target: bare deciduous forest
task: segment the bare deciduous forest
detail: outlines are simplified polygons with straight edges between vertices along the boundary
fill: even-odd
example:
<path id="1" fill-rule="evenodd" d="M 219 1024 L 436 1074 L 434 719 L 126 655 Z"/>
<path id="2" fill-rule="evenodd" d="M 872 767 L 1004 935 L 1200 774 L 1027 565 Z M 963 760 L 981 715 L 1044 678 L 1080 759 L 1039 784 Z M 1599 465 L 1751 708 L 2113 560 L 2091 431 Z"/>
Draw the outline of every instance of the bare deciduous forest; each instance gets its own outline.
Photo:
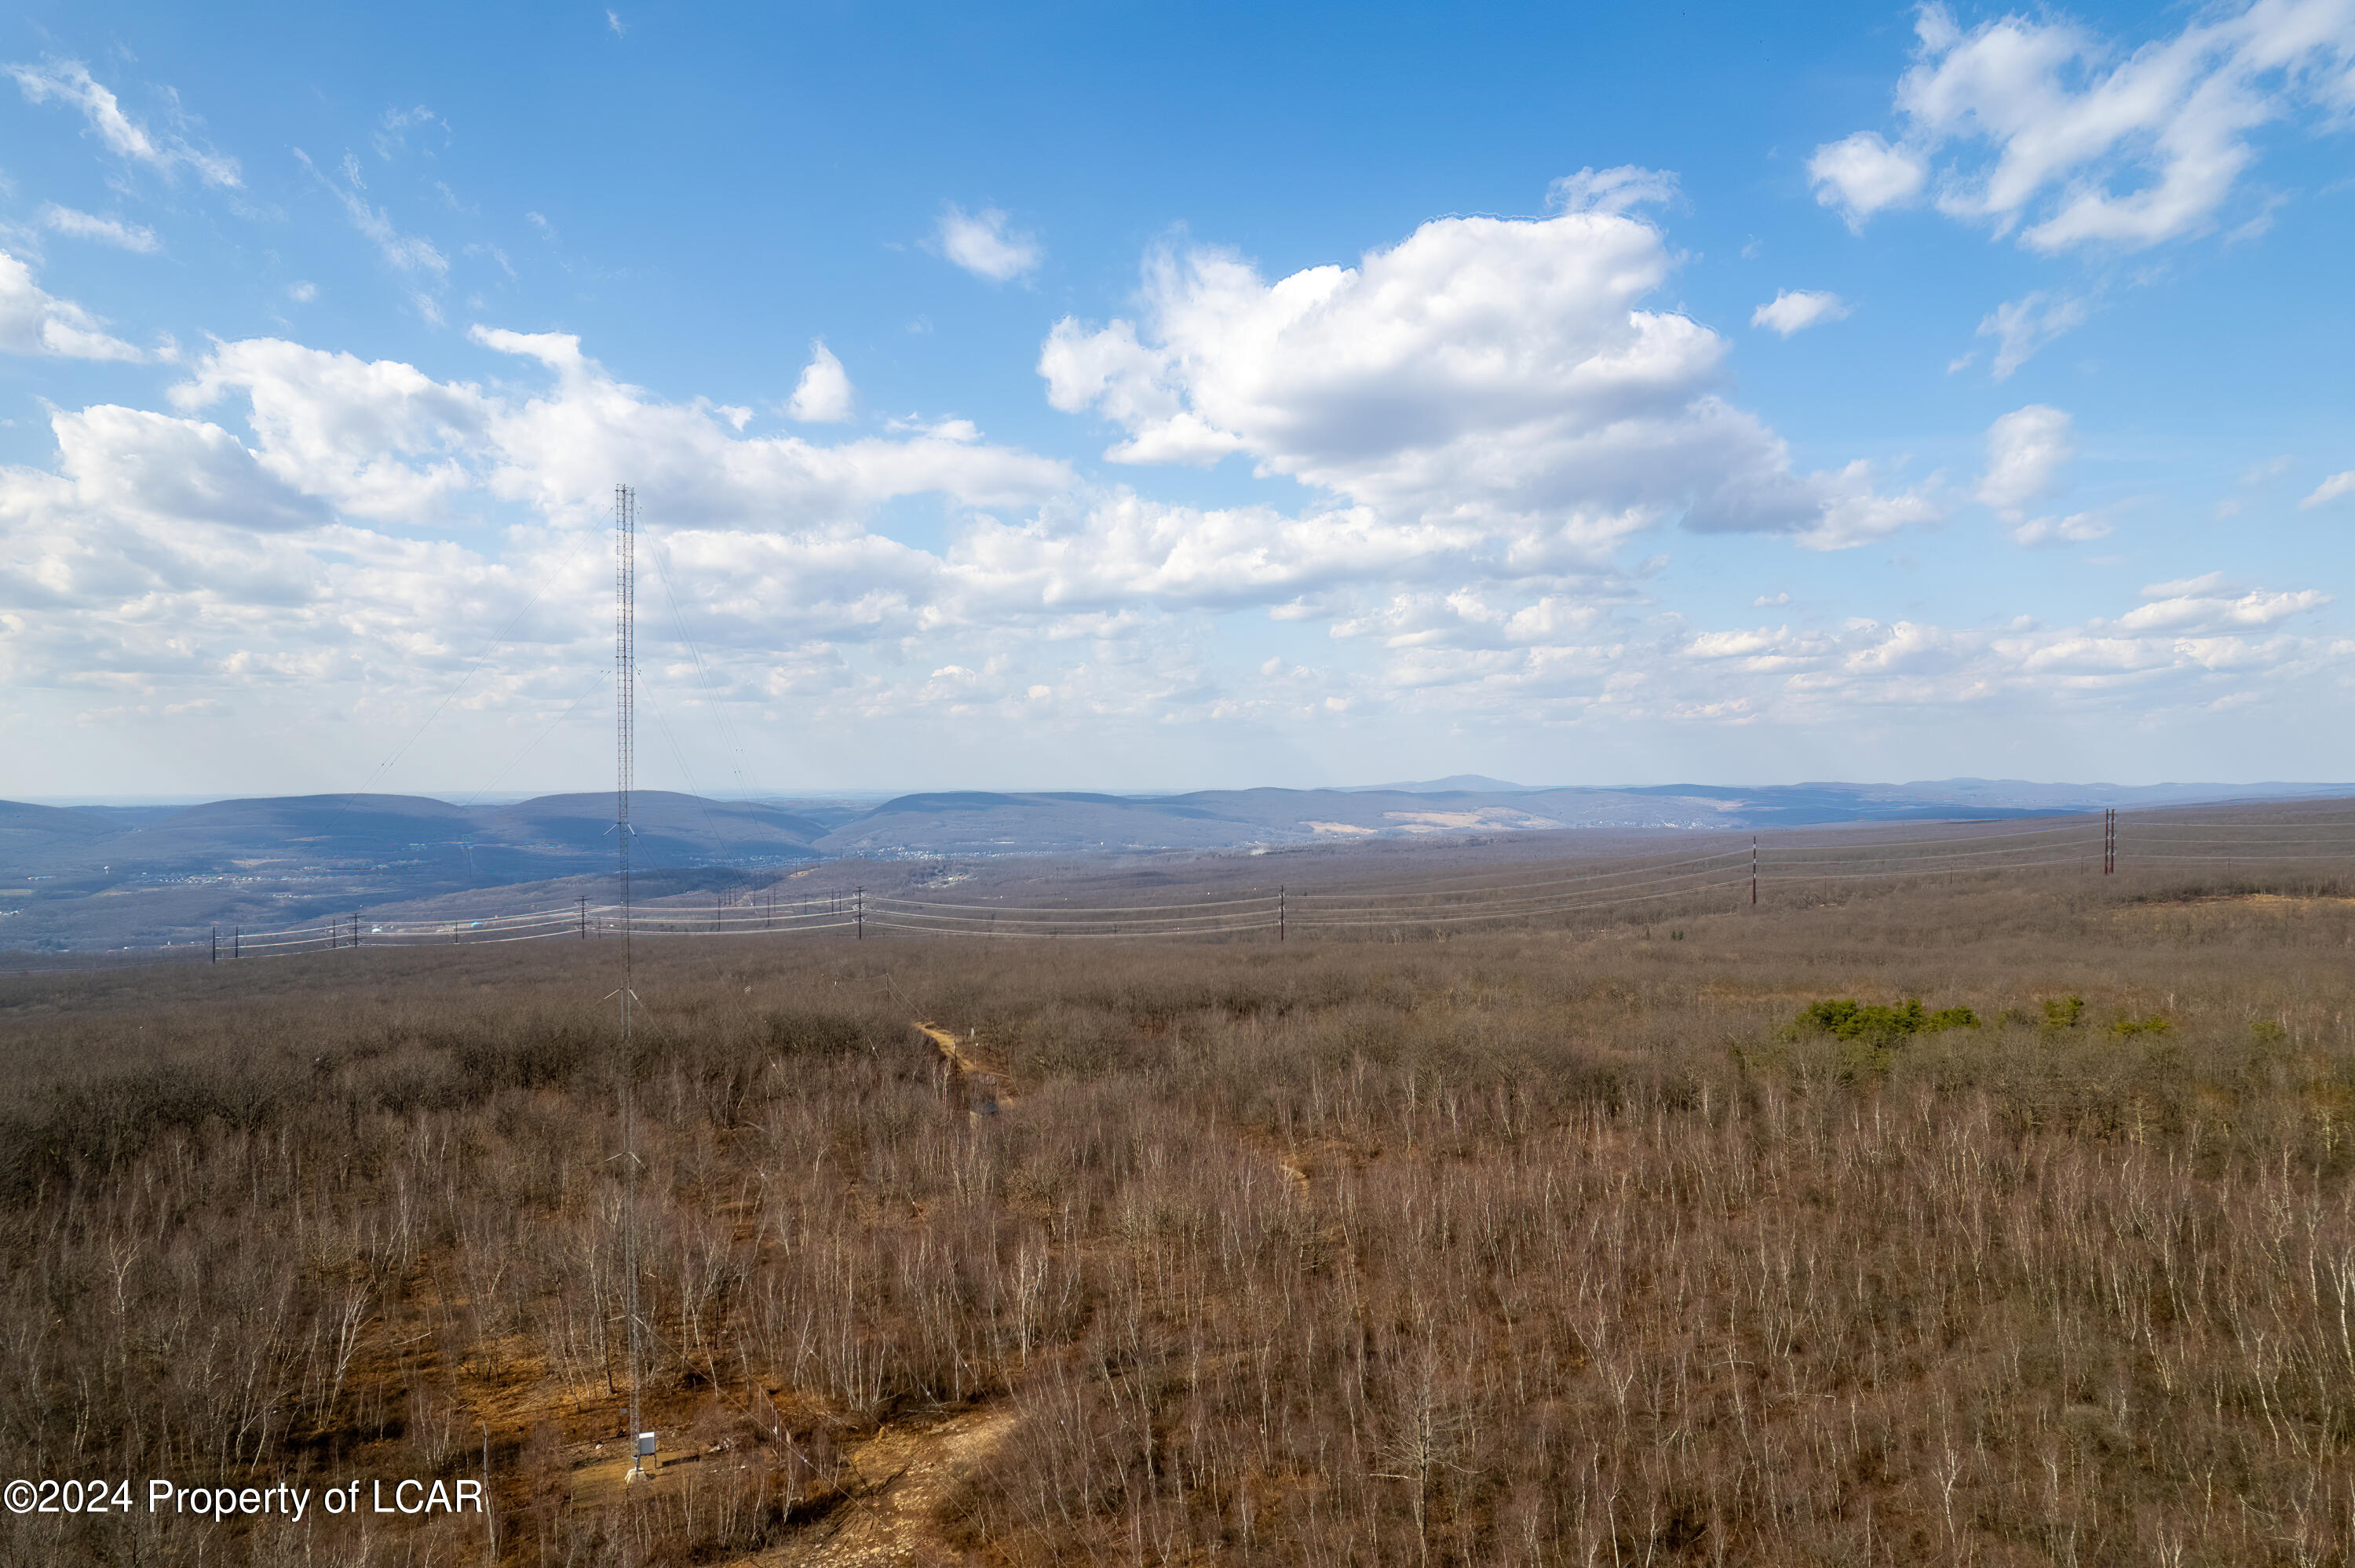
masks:
<path id="1" fill-rule="evenodd" d="M 259 1487 L 490 1475 L 488 1517 L 0 1516 L 0 1561 L 141 1563 L 1207 1563 L 1398 1564 L 2345 1563 L 2355 1537 L 2355 1037 L 2349 1033 L 2355 902 L 2311 884 L 2213 887 L 2074 872 L 1891 884 L 1811 907 L 1661 911 L 1603 926 L 1321 944 L 683 940 L 638 946 L 639 1033 L 624 1058 L 613 1028 L 615 943 L 346 952 L 260 965 L 3 980 L 0 1471 Z M 624 1489 L 621 1085 L 638 1104 L 647 1423 L 663 1434 L 657 1479 Z"/>

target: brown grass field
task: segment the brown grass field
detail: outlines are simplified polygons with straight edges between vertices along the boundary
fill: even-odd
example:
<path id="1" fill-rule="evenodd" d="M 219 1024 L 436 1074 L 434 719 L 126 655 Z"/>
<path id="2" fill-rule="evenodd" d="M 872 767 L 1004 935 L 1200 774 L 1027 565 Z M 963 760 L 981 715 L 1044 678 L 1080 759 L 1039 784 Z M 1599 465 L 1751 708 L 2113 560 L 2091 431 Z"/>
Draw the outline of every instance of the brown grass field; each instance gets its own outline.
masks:
<path id="1" fill-rule="evenodd" d="M 2355 898 L 2313 878 L 2215 884 L 2064 871 L 1888 882 L 1735 912 L 1672 906 L 1438 939 L 1204 944 L 715 938 L 636 944 L 640 1029 L 625 1054 L 614 1029 L 618 942 L 345 952 L 260 963 L 0 980 L 1 1478 L 296 1488 L 485 1476 L 490 1513 L 195 1519 L 144 1511 L 0 1515 L 5 1563 L 1821 1563 L 2344 1564 L 2355 1542 Z M 636 1101 L 645 1412 L 665 1455 L 655 1480 L 626 1487 L 623 1083 Z M 1978 1026 L 1849 1039 L 1794 1024 L 1812 1001 L 1840 998 L 1972 1010 Z"/>

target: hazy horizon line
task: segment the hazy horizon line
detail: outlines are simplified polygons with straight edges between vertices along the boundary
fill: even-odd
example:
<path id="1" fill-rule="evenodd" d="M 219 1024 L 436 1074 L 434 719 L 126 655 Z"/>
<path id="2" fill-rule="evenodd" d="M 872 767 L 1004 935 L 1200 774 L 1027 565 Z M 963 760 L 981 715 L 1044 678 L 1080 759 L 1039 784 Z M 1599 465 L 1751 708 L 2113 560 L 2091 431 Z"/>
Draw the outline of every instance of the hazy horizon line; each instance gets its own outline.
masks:
<path id="1" fill-rule="evenodd" d="M 1710 789 L 1890 789 L 1944 784 L 2011 784 L 2047 789 L 2201 789 L 2296 791 L 2355 790 L 2355 781 L 2264 779 L 2243 780 L 2163 779 L 2137 783 L 1958 775 L 1934 779 L 1807 779 L 1783 782 L 1722 782 L 1686 778 L 1651 783 L 1527 784 L 1492 778 L 1489 782 L 1519 792 L 1570 790 L 1602 792 L 1648 790 L 1683 787 Z M 794 789 L 688 791 L 654 787 L 637 787 L 634 794 L 680 794 L 712 801 L 755 802 L 787 800 L 887 800 L 919 795 L 980 794 L 1010 796 L 1090 795 L 1142 800 L 1272 789 L 1308 792 L 1364 792 L 1386 789 L 1427 789 L 1462 775 L 1450 775 L 1439 779 L 1372 784 L 1275 785 L 1272 784 L 1220 785 L 1143 789 L 1064 786 L 1009 787 L 848 787 Z M 611 794 L 609 787 L 495 792 L 415 790 L 310 790 L 281 794 L 215 793 L 51 795 L 0 797 L 16 803 L 59 809 L 189 807 L 236 800 L 375 796 L 427 800 L 459 808 L 509 805 L 560 796 Z"/>

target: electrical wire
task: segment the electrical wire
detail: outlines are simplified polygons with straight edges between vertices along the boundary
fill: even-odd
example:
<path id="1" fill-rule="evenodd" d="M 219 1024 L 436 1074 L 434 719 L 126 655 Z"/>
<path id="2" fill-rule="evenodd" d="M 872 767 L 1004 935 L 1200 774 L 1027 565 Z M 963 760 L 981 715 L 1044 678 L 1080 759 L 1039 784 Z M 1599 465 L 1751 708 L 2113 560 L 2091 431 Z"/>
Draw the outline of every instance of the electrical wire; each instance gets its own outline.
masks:
<path id="1" fill-rule="evenodd" d="M 1317 916 L 1294 921 L 1304 928 L 1391 927 L 1461 923 L 1483 919 L 1522 918 L 1549 914 L 1576 914 L 1591 909 L 1655 902 L 1665 899 L 1747 886 L 1749 878 L 1746 874 L 1657 893 L 1627 897 L 1538 906 L 1534 908 L 1436 915 L 1413 912 L 1384 917 L 1335 920 Z"/>
<path id="2" fill-rule="evenodd" d="M 1705 863 L 1749 854 L 1748 845 L 1703 855 L 1668 862 L 1640 863 L 1614 870 L 1566 874 L 1524 885 L 1488 883 L 1481 878 L 1512 874 L 1508 873 L 1482 874 L 1424 882 L 1391 895 L 1368 895 L 1354 893 L 1321 894 L 1302 891 L 1289 895 L 1295 899 L 1379 896 L 1412 897 L 1441 895 L 1451 891 L 1481 892 L 1495 886 L 1541 885 L 1595 879 Z M 1456 889 L 1449 885 L 1469 883 L 1475 885 Z"/>
<path id="3" fill-rule="evenodd" d="M 666 599 L 682 642 L 687 646 L 704 688 L 714 699 L 713 712 L 730 753 L 731 768 L 736 774 L 740 791 L 749 796 L 757 791 L 757 775 L 748 781 L 749 758 L 728 715 L 725 704 L 713 683 L 697 641 L 688 630 L 672 585 L 666 547 L 659 540 L 649 537 Z"/>
<path id="4" fill-rule="evenodd" d="M 582 530 L 557 568 L 542 577 L 540 584 L 527 601 L 512 616 L 494 640 L 484 647 L 453 687 L 418 729 L 383 763 L 361 793 L 372 793 L 384 776 L 449 707 L 493 653 L 505 645 L 518 624 L 560 578 L 591 534 Z"/>
<path id="5" fill-rule="evenodd" d="M 1759 879 L 1762 885 L 1770 883 L 1806 883 L 1811 884 L 1914 876 L 1945 875 L 2012 871 L 2047 866 L 2084 866 L 2099 854 L 2097 849 L 2084 854 L 2039 862 L 2012 862 L 1991 864 L 1880 872 L 1851 873 L 1843 874 L 1770 875 L 1763 872 Z"/>
<path id="6" fill-rule="evenodd" d="M 1797 865 L 1857 865 L 1894 859 L 1903 859 L 1918 863 L 1981 858 L 2030 853 L 2050 853 L 2056 849 L 2069 847 L 2064 844 L 2039 843 L 2010 850 L 1965 850 L 1947 854 L 1932 853 L 1907 856 L 1869 855 L 1806 860 L 1779 859 L 1772 863 L 1784 867 Z M 2100 853 L 2101 840 L 2090 837 L 2080 842 L 2089 847 L 2089 853 Z"/>
<path id="7" fill-rule="evenodd" d="M 470 809 L 485 794 L 494 789 L 506 776 L 572 715 L 588 697 L 604 686 L 611 678 L 610 672 L 601 669 L 559 716 L 528 743 L 495 774 L 492 779 L 460 805 L 462 810 Z"/>
<path id="8" fill-rule="evenodd" d="M 1288 895 L 1305 906 L 1320 899 L 1380 897 L 1402 898 L 1471 896 L 1497 892 L 1508 893 L 1533 888 L 1609 879 L 1747 858 L 1749 852 L 1746 847 L 1679 861 L 1633 865 L 1614 870 L 1578 874 L 1522 883 L 1487 884 L 1461 888 L 1418 888 L 1393 894 L 1370 895 L 1349 893 L 1322 894 L 1300 893 Z"/>
<path id="9" fill-rule="evenodd" d="M 2086 868 L 2103 850 L 2082 821 L 2047 829 L 1852 845 L 1785 844 L 1782 849 L 1816 853 L 1779 859 L 1774 847 L 1753 858 L 1751 847 L 1516 882 L 1461 877 L 1391 891 L 1265 894 L 1194 902 L 1091 906 L 938 902 L 872 894 L 855 910 L 842 893 L 800 895 L 801 909 L 740 904 L 633 908 L 624 921 L 613 904 L 552 906 L 453 920 L 379 922 L 358 933 L 362 945 L 476 944 L 554 939 L 589 933 L 673 936 L 817 933 L 858 927 L 932 937 L 1080 940 L 1214 938 L 1296 927 L 1303 933 L 1538 919 L 1720 895 L 1749 883 L 1787 885 L 2000 874 L 2048 867 Z M 2225 823 L 2182 831 L 2189 836 L 2150 843 L 2142 824 L 2119 836 L 2130 864 L 2206 863 L 2331 864 L 2355 858 L 2355 838 L 2315 836 L 2243 840 L 2239 853 L 2196 853 L 2218 842 L 2207 831 L 2297 832 L 2290 823 Z M 238 956 L 279 956 L 351 944 L 352 921 L 340 919 L 237 934 Z M 2298 844 L 2324 846 L 2324 854 L 2282 853 Z M 1900 847 L 1927 851 L 1908 856 L 1888 853 Z"/>

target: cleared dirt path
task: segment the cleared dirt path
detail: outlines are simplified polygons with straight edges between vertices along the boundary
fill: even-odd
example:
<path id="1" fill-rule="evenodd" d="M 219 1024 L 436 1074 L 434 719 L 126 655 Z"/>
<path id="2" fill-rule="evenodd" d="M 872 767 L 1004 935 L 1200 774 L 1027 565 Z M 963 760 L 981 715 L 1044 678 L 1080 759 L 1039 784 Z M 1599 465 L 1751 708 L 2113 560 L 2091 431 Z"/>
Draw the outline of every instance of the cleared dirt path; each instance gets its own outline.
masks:
<path id="1" fill-rule="evenodd" d="M 915 1026 L 935 1043 L 944 1058 L 962 1068 L 968 1070 L 977 1070 L 961 1053 L 959 1042 L 954 1033 L 929 1022 L 916 1020 Z"/>
<path id="2" fill-rule="evenodd" d="M 1017 1423 L 1009 1402 L 935 1418 L 910 1417 L 890 1423 L 849 1456 L 857 1492 L 799 1538 L 741 1562 L 766 1568 L 851 1568 L 872 1564 L 963 1564 L 968 1554 L 948 1543 L 946 1514 L 957 1487 L 1001 1446 Z M 915 1026 L 935 1044 L 947 1068 L 952 1094 L 974 1116 L 995 1114 L 1005 1099 L 1000 1074 L 975 1057 L 953 1032 L 928 1022 L 915 1020 Z"/>
<path id="3" fill-rule="evenodd" d="M 1013 1410 L 1003 1405 L 959 1413 L 936 1421 L 905 1420 L 888 1425 L 853 1453 L 850 1463 L 858 1478 L 858 1491 L 801 1538 L 740 1562 L 766 1568 L 846 1568 L 873 1564 L 950 1565 L 965 1563 L 968 1554 L 947 1542 L 945 1516 L 956 1487 L 1002 1444 L 1016 1424 Z"/>
<path id="4" fill-rule="evenodd" d="M 971 1041 L 961 1043 L 953 1032 L 928 1022 L 915 1021 L 914 1025 L 935 1044 L 949 1071 L 949 1089 L 955 1102 L 974 1117 L 996 1115 L 1002 1106 L 1013 1103 L 1006 1093 L 1003 1074 L 975 1058 L 970 1053 Z"/>

